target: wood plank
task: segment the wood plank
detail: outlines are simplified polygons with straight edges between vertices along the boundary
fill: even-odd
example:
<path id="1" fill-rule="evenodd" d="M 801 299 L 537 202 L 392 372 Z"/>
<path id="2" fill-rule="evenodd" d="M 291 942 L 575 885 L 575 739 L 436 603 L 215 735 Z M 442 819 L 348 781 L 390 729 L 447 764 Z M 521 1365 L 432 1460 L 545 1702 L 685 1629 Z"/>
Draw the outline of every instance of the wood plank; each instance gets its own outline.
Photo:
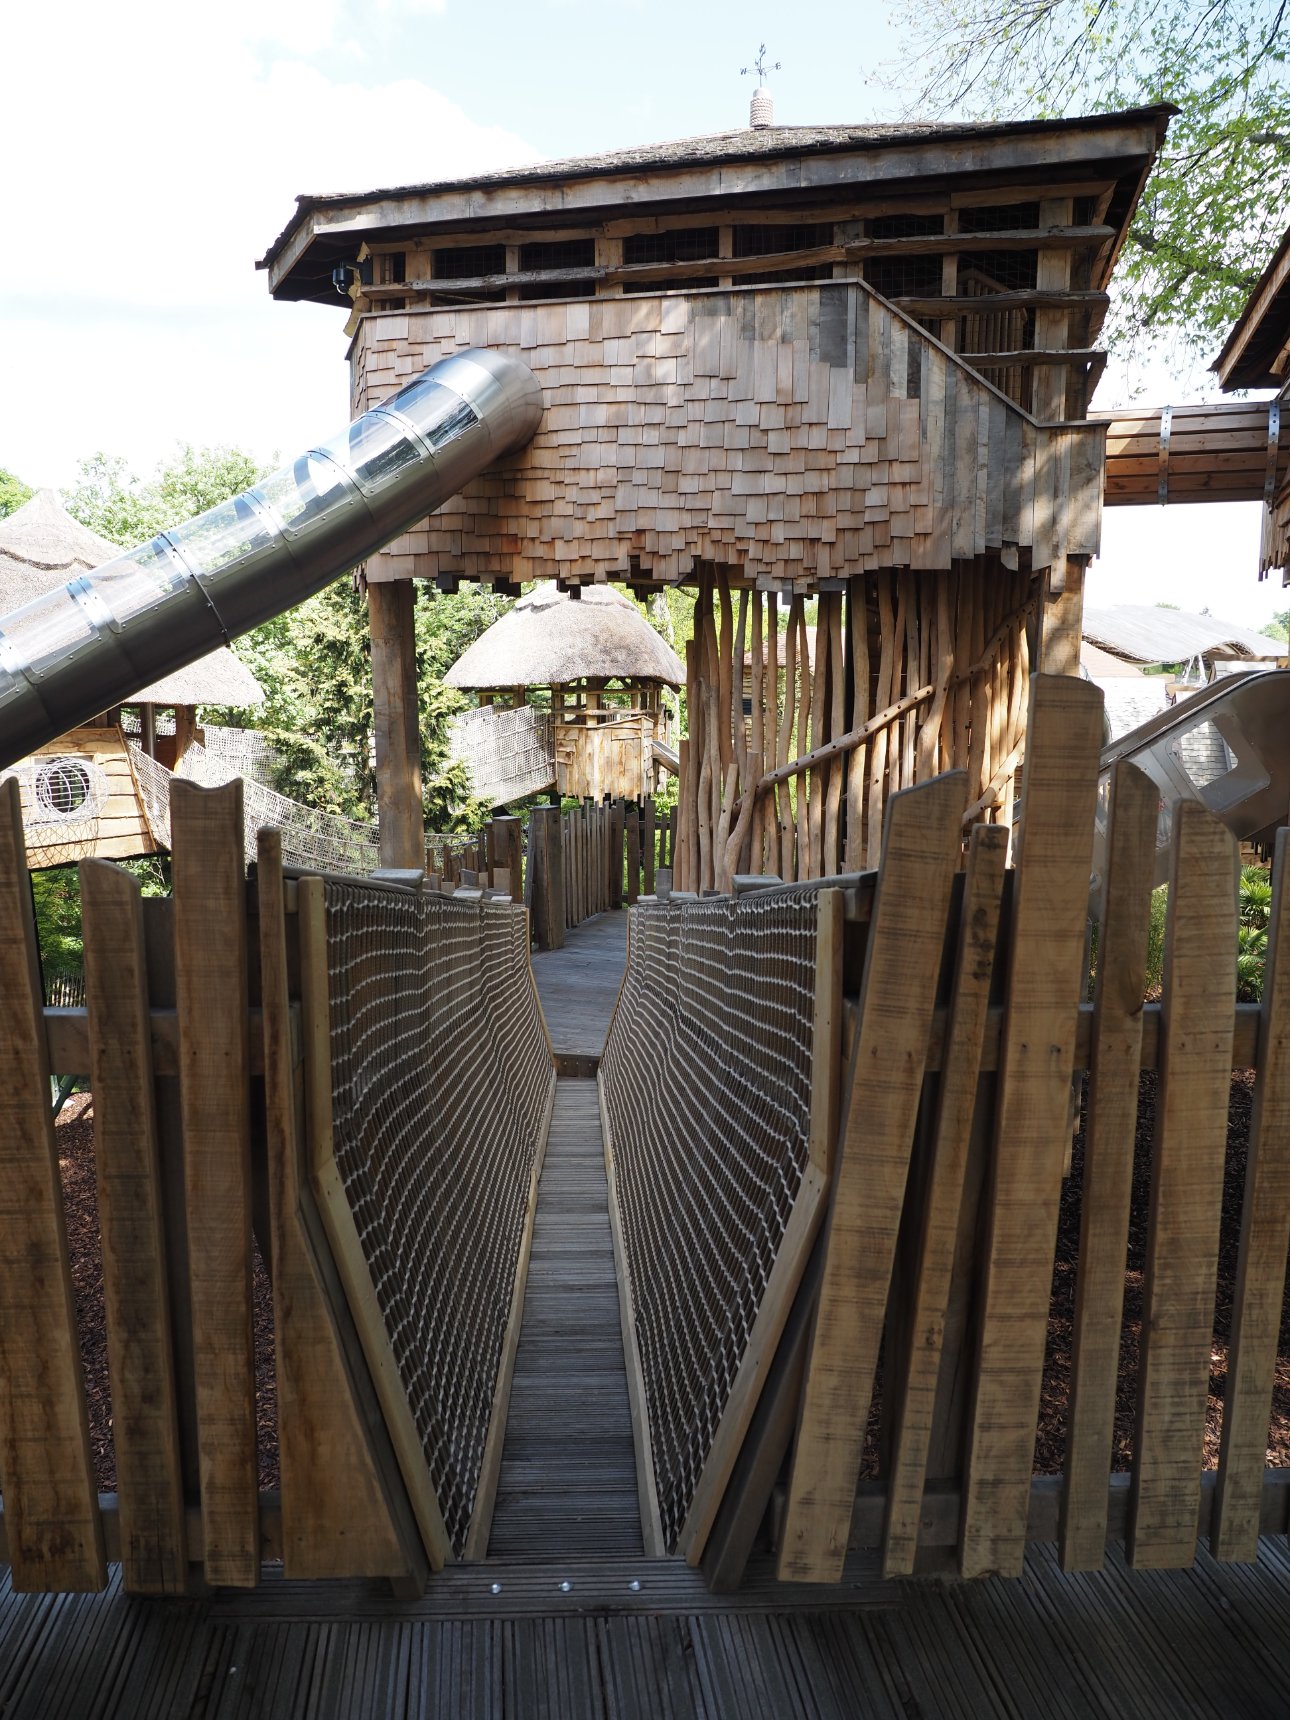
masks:
<path id="1" fill-rule="evenodd" d="M 1272 877 L 1273 897 L 1264 974 L 1253 1108 L 1250 1125 L 1236 1282 L 1234 1295 L 1211 1550 L 1221 1560 L 1252 1560 L 1257 1554 L 1259 1515 L 1290 1235 L 1290 875 L 1290 830 L 1278 831 Z"/>
<path id="2" fill-rule="evenodd" d="M 176 777 L 171 784 L 171 810 L 175 977 L 202 1509 L 204 1565 L 212 1585 L 254 1586 L 260 1576 L 254 1355 L 252 1337 L 252 1201 L 246 902 L 242 780 L 210 790 Z"/>
<path id="3" fill-rule="evenodd" d="M 1100 1570 L 1106 1546 L 1107 1477 L 1111 1468 L 1141 1058 L 1148 933 L 1155 859 L 1158 788 L 1141 770 L 1117 763 L 1112 772 L 1091 1048 L 1074 1324 L 1069 1422 L 1060 1531 L 1063 1570 Z"/>
<path id="4" fill-rule="evenodd" d="M 827 1226 L 824 1279 L 807 1368 L 779 1565 L 784 1581 L 836 1581 L 841 1575 L 906 1182 L 953 875 L 957 861 L 966 778 L 953 771 L 889 801 L 880 875 L 869 932 L 856 1044 L 848 1074 L 844 1129 Z"/>
<path id="5" fill-rule="evenodd" d="M 1024 1556 L 1026 1500 L 1032 1466 L 1076 1046 L 1102 721 L 1102 695 L 1094 685 L 1071 678 L 1036 675 L 1032 682 L 1020 861 L 1015 887 L 993 1161 L 985 1199 L 986 1221 L 977 1368 L 969 1417 L 961 1556 L 961 1574 L 1017 1573 Z"/>
<path id="6" fill-rule="evenodd" d="M 430 1567 L 439 1571 L 453 1556 L 415 1422 L 405 1393 L 333 1151 L 330 1027 L 324 887 L 322 878 L 302 878 L 299 889 L 301 983 L 306 1072 L 308 1152 L 311 1181 L 393 1447 Z"/>
<path id="7" fill-rule="evenodd" d="M 1000 827 L 978 825 L 971 833 L 935 1127 L 902 1354 L 892 1354 L 887 1378 L 899 1382 L 899 1397 L 894 1409 L 883 1563 L 884 1575 L 913 1574 L 966 1169 L 977 1103 L 981 1058 L 998 933 L 1009 832 Z"/>
<path id="8" fill-rule="evenodd" d="M 146 1594 L 183 1594 L 189 1583 L 183 1475 L 175 1378 L 168 1259 L 160 1169 L 142 906 L 139 884 L 127 873 L 104 860 L 88 860 L 80 866 L 97 1189 L 123 1578 L 128 1591 Z"/>
<path id="9" fill-rule="evenodd" d="M 413 1575 L 394 1528 L 350 1381 L 301 1208 L 308 1195 L 302 1122 L 303 1096 L 293 1056 L 280 831 L 262 829 L 258 839 L 257 890 L 265 1077 L 265 1123 L 271 1224 L 283 1563 L 287 1578 Z"/>
<path id="10" fill-rule="evenodd" d="M 94 1479 L 58 1162 L 49 1099 L 49 1071 L 41 1022 L 42 994 L 38 954 L 23 840 L 20 787 L 13 777 L 0 783 L 0 1467 L 13 1586 L 16 1591 L 101 1590 L 106 1582 L 102 1529 Z"/>
<path id="11" fill-rule="evenodd" d="M 747 1432 L 825 1214 L 839 1122 L 843 962 L 843 893 L 828 889 L 819 892 L 812 1030 L 812 1081 L 808 1131 L 809 1161 L 718 1426 L 693 1494 L 677 1547 L 691 1565 L 698 1564 Z"/>
<path id="12" fill-rule="evenodd" d="M 1153 1158 L 1128 1553 L 1134 1566 L 1160 1568 L 1189 1565 L 1194 1557 L 1212 1342 L 1232 1047 L 1231 1023 L 1236 984 L 1238 849 L 1233 835 L 1199 803 L 1183 802 L 1175 808 L 1162 998 L 1162 1038 Z"/>
<path id="13" fill-rule="evenodd" d="M 370 582 L 367 587 L 373 694 L 373 730 L 378 801 L 381 866 L 418 868 L 426 862 L 420 750 L 419 707 L 414 628 L 415 589 L 410 581 Z"/>

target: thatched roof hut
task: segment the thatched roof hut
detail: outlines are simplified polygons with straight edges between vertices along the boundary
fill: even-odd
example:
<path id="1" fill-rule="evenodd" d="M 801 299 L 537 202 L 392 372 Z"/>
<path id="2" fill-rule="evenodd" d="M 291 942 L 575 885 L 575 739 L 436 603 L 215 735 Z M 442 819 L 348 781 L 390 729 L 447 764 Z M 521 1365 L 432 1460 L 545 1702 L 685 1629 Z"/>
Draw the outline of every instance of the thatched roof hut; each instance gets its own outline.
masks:
<path id="1" fill-rule="evenodd" d="M 66 511 L 54 489 L 44 489 L 0 522 L 0 616 L 119 556 L 121 548 L 81 524 Z M 243 707 L 262 704 L 265 696 L 253 674 L 227 648 L 222 647 L 189 666 L 139 690 L 126 702 L 171 707 L 191 707 L 209 703 Z"/>
<path id="2" fill-rule="evenodd" d="M 587 585 L 577 601 L 545 581 L 484 633 L 446 673 L 446 684 L 464 690 L 559 686 L 587 680 L 598 681 L 655 682 L 677 687 L 684 683 L 685 671 L 675 652 L 646 621 L 631 598 L 609 585 Z"/>

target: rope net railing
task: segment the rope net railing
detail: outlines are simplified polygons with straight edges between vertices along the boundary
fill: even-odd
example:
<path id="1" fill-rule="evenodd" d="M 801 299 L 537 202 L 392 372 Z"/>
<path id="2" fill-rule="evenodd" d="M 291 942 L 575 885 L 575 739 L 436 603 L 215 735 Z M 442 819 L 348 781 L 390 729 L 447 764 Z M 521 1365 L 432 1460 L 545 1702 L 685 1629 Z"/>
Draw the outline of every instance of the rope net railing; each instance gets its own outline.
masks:
<path id="1" fill-rule="evenodd" d="M 462 1554 L 474 1512 L 534 1179 L 543 1145 L 555 1074 L 530 972 L 526 913 L 504 902 L 472 901 L 326 879 L 324 885 L 335 1162 L 450 1542 Z"/>
<path id="2" fill-rule="evenodd" d="M 497 805 L 508 804 L 554 785 L 556 776 L 552 713 L 526 704 L 505 710 L 491 705 L 468 710 L 452 718 L 449 725 L 449 747 L 451 756 L 467 765 L 475 797 Z"/>
<path id="3" fill-rule="evenodd" d="M 633 916 L 627 973 L 600 1069 L 614 1176 L 613 1189 L 627 1272 L 662 1538 L 668 1550 L 676 1550 L 763 1305 L 811 1155 L 812 1070 L 817 971 L 819 893 L 779 892 L 740 899 L 639 907 Z"/>
<path id="4" fill-rule="evenodd" d="M 234 758 L 213 754 L 196 741 L 183 753 L 176 775 L 208 787 L 217 787 L 242 775 L 246 859 L 254 860 L 258 829 L 272 826 L 282 832 L 284 862 L 303 869 L 359 873 L 380 867 L 377 827 L 311 808 L 246 776 Z M 153 838 L 164 849 L 170 849 L 169 789 L 173 774 L 131 740 L 129 744 L 132 766 Z"/>

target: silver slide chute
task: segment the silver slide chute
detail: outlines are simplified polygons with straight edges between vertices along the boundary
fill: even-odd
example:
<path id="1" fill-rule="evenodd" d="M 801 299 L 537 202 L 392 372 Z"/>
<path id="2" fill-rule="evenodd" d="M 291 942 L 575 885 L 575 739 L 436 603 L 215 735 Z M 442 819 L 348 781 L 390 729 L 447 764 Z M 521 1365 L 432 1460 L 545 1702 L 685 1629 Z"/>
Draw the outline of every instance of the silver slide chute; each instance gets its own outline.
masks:
<path id="1" fill-rule="evenodd" d="M 439 362 L 386 401 L 244 493 L 0 618 L 0 770 L 47 742 L 315 593 L 430 513 L 495 460 L 523 446 L 536 431 L 542 412 L 540 387 L 525 364 L 507 355 L 475 348 Z"/>

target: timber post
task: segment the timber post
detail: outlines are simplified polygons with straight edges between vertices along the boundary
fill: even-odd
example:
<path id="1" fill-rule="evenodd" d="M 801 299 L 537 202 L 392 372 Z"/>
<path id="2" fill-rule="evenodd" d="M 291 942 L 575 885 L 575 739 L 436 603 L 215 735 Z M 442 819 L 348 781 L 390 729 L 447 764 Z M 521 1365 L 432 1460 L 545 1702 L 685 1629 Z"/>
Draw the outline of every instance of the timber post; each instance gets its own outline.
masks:
<path id="1" fill-rule="evenodd" d="M 411 580 L 371 582 L 367 590 L 371 639 L 375 755 L 378 790 L 380 858 L 383 867 L 414 868 L 424 865 L 424 836 L 418 700 L 413 613 L 415 593 Z"/>

